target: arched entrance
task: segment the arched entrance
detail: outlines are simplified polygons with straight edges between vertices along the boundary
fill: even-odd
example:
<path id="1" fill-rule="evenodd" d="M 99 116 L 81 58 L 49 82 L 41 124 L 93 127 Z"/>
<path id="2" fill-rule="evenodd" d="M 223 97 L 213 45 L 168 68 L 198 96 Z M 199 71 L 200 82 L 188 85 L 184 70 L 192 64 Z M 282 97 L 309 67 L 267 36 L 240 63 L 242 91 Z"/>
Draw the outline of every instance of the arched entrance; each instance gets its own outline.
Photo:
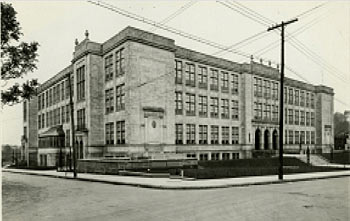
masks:
<path id="1" fill-rule="evenodd" d="M 269 148 L 269 138 L 270 134 L 268 130 L 266 129 L 264 133 L 264 150 L 268 150 Z"/>
<path id="2" fill-rule="evenodd" d="M 273 131 L 272 140 L 272 144 L 273 150 L 277 150 L 278 135 L 277 130 L 275 130 Z"/>
<path id="3" fill-rule="evenodd" d="M 255 131 L 255 150 L 259 150 L 260 149 L 261 139 L 260 141 L 261 137 L 260 139 L 261 136 L 261 132 L 259 128 Z"/>

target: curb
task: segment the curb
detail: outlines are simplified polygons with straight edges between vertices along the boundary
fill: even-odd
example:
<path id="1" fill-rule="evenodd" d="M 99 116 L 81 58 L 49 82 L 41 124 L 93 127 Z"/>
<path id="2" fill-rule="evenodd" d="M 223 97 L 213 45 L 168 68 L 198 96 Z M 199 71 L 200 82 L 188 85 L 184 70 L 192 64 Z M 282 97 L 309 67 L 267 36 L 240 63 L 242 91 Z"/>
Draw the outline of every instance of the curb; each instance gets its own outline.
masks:
<path id="1" fill-rule="evenodd" d="M 16 174 L 32 175 L 48 177 L 53 178 L 60 178 L 73 180 L 80 181 L 85 181 L 92 182 L 109 184 L 116 185 L 120 185 L 137 187 L 153 189 L 174 190 L 192 190 L 215 189 L 224 188 L 237 187 L 241 187 L 257 185 L 281 184 L 288 183 L 306 181 L 335 178 L 348 177 L 350 176 L 350 174 L 342 174 L 319 177 L 302 178 L 279 180 L 267 181 L 255 182 L 251 182 L 236 184 L 228 184 L 208 186 L 170 186 L 162 185 L 142 184 L 114 181 L 103 180 L 88 178 L 83 178 L 79 177 L 75 178 L 71 177 L 63 176 L 48 174 L 41 174 L 29 172 L 3 170 L 1 172 L 18 173 Z"/>

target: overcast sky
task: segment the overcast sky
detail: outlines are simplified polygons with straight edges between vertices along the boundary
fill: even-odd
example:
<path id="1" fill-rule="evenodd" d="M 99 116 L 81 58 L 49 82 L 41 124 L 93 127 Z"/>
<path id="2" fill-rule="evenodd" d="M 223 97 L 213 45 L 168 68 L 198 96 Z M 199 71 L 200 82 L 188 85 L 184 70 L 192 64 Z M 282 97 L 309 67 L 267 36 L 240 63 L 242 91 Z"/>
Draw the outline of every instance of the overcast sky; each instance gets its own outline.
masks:
<path id="1" fill-rule="evenodd" d="M 286 65 L 294 70 L 297 74 L 286 69 L 286 76 L 300 80 L 299 74 L 311 84 L 323 84 L 334 88 L 335 94 L 335 111 L 342 112 L 350 109 L 350 14 L 350 1 L 325 2 L 309 1 L 254 1 L 240 2 L 238 12 L 215 1 L 195 1 L 191 4 L 187 1 L 174 1 L 111 1 L 110 4 L 158 22 L 163 20 L 181 8 L 186 9 L 165 24 L 171 27 L 209 40 L 224 46 L 230 46 L 267 29 L 260 18 L 256 21 L 241 14 L 244 6 L 277 23 L 288 20 L 311 9 L 311 11 L 301 16 L 298 22 L 289 25 L 285 30 L 293 36 L 293 44 L 301 44 L 307 47 L 302 53 L 287 40 L 285 60 Z M 42 83 L 70 64 L 72 57 L 75 39 L 83 40 L 85 30 L 89 31 L 91 40 L 102 43 L 119 32 L 127 26 L 132 26 L 145 30 L 150 30 L 158 34 L 174 39 L 177 45 L 210 54 L 216 53 L 218 49 L 197 42 L 165 31 L 126 17 L 109 10 L 97 6 L 85 1 L 12 1 L 13 6 L 18 13 L 17 18 L 21 25 L 24 35 L 21 40 L 26 41 L 36 41 L 40 43 L 38 69 L 23 79 L 37 78 Z M 11 107 L 4 107 L 1 111 L 2 143 L 19 144 L 22 133 L 22 104 Z M 247 54 L 253 54 L 281 38 L 278 33 L 270 32 L 266 34 L 261 34 L 250 43 L 238 49 Z M 280 62 L 280 44 L 273 49 L 261 55 L 267 61 Z M 246 62 L 247 58 L 231 53 L 223 53 L 218 56 L 239 62 Z M 1 82 L 1 86 L 11 84 L 14 82 Z M 317 5 L 323 5 L 313 10 Z M 318 59 L 316 63 L 312 60 Z"/>

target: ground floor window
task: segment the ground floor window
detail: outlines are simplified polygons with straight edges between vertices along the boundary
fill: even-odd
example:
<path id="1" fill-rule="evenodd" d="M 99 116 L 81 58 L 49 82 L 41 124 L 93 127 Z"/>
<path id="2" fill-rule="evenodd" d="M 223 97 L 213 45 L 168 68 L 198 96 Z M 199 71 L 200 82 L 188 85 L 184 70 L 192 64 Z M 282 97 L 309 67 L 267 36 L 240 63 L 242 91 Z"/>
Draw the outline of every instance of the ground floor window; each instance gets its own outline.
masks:
<path id="1" fill-rule="evenodd" d="M 200 156 L 200 159 L 198 160 L 203 161 L 207 161 L 208 159 L 208 154 L 206 153 L 198 155 Z"/>
<path id="2" fill-rule="evenodd" d="M 217 153 L 211 153 L 211 160 L 219 160 L 219 155 L 221 154 Z"/>
<path id="3" fill-rule="evenodd" d="M 230 157 L 230 153 L 222 153 L 222 160 L 229 160 Z"/>

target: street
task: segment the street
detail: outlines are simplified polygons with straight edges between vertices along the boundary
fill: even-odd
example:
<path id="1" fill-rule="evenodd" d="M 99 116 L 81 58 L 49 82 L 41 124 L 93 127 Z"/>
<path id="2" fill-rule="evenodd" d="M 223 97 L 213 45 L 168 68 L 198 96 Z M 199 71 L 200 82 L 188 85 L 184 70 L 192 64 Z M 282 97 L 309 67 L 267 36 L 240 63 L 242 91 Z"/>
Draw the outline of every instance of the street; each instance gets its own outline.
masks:
<path id="1" fill-rule="evenodd" d="M 297 220 L 349 220 L 350 203 L 349 188 L 350 177 L 336 178 L 290 183 L 202 190 L 162 190 L 141 188 L 71 180 L 3 172 L 2 181 L 2 192 L 3 220 L 121 220 L 150 220 L 154 221 L 175 220 Z"/>

